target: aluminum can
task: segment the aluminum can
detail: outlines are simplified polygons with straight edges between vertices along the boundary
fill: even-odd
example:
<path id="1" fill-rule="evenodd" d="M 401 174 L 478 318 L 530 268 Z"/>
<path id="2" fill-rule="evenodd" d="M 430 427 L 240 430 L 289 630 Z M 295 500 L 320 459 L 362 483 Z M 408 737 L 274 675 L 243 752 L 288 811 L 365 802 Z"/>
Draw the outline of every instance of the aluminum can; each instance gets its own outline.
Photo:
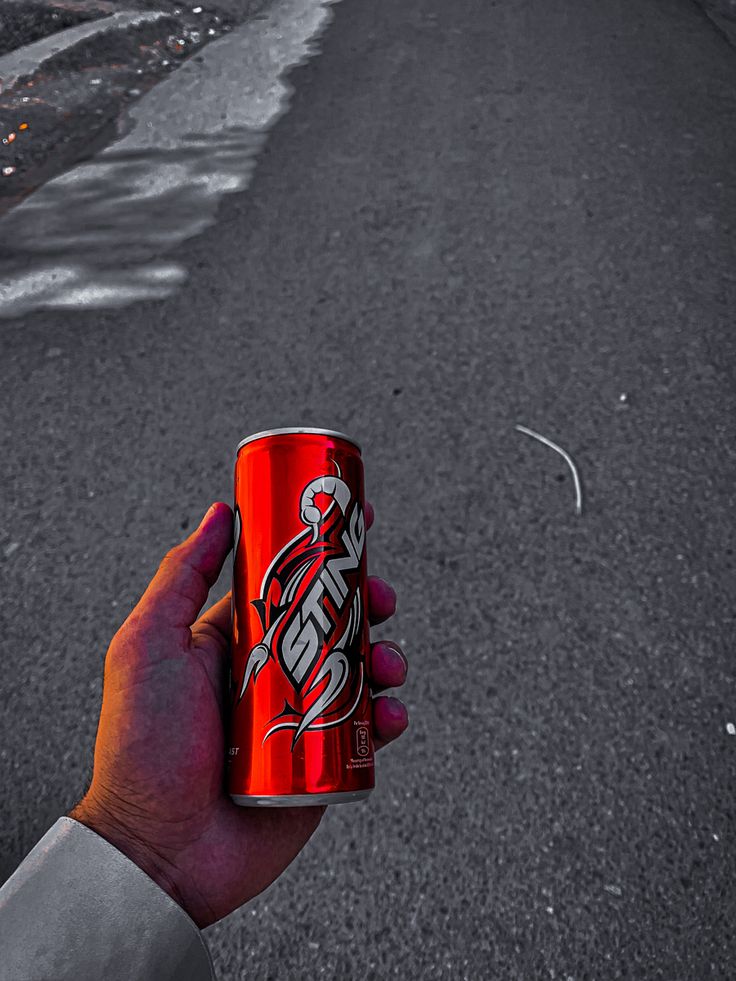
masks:
<path id="1" fill-rule="evenodd" d="M 235 461 L 231 655 L 227 769 L 227 791 L 236 804 L 250 806 L 293 806 L 330 804 L 364 799 L 374 787 L 374 753 L 367 665 L 369 647 L 364 476 L 360 447 L 350 438 L 337 432 L 317 429 L 278 429 L 249 436 L 238 445 Z"/>

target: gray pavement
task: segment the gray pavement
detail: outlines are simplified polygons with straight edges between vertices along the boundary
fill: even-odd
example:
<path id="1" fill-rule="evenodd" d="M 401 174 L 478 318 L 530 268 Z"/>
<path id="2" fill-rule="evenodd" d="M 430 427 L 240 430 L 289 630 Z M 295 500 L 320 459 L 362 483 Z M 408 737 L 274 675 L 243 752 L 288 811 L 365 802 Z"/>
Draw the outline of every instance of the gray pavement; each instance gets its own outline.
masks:
<path id="1" fill-rule="evenodd" d="M 734 857 L 736 774 L 734 620 L 735 342 L 733 320 L 736 124 L 736 53 L 688 0 L 616 0 L 588 3 L 344 0 L 323 40 L 321 57 L 291 73 L 296 95 L 264 147 L 249 191 L 223 201 L 220 223 L 180 247 L 193 276 L 175 297 L 118 311 L 42 313 L 2 325 L 4 504 L 0 541 L 4 586 L 2 637 L 4 721 L 0 754 L 2 877 L 10 872 L 50 824 L 76 802 L 89 775 L 106 645 L 169 548 L 191 529 L 213 499 L 230 500 L 232 448 L 248 432 L 290 424 L 334 427 L 353 434 L 364 444 L 368 495 L 378 514 L 368 545 L 372 570 L 396 584 L 400 610 L 380 635 L 402 641 L 412 661 L 406 692 L 411 730 L 379 757 L 378 789 L 367 804 L 331 808 L 311 844 L 273 888 L 206 932 L 220 978 L 299 979 L 727 979 L 736 976 Z M 513 429 L 519 423 L 541 432 L 571 452 L 583 481 L 583 515 L 576 516 L 569 470 L 557 454 Z"/>

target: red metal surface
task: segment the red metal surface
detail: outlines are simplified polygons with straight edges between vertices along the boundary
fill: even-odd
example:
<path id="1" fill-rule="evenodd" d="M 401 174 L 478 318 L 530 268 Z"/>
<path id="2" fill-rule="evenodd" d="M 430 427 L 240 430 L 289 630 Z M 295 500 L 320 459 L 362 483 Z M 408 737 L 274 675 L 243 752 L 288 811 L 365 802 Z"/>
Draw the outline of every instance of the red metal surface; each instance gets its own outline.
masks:
<path id="1" fill-rule="evenodd" d="M 235 543 L 233 561 L 233 611 L 228 788 L 230 795 L 279 796 L 352 792 L 374 787 L 373 748 L 370 695 L 366 673 L 368 638 L 363 466 L 359 449 L 345 439 L 318 434 L 292 433 L 263 437 L 240 447 L 235 467 Z"/>

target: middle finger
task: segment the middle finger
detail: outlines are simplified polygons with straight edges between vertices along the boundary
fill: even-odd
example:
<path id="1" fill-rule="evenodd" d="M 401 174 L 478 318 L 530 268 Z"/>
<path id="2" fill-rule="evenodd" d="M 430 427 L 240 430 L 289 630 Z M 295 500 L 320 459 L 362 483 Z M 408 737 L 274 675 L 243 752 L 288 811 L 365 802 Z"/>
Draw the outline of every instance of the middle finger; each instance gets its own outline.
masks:
<path id="1" fill-rule="evenodd" d="M 388 688 L 397 688 L 405 683 L 408 669 L 408 662 L 405 655 L 399 645 L 392 641 L 381 641 L 371 645 L 368 669 L 369 680 L 371 691 L 375 694 L 383 691 Z"/>
<path id="2" fill-rule="evenodd" d="M 396 593 L 388 582 L 376 576 L 368 576 L 368 603 L 368 617 L 370 625 L 376 625 L 383 622 L 394 614 L 396 609 Z"/>

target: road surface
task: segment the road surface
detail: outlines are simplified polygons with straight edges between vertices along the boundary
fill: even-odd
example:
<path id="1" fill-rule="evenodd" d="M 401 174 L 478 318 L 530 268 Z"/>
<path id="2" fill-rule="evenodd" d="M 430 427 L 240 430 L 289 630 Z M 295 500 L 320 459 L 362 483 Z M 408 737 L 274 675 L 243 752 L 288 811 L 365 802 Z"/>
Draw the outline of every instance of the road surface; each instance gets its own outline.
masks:
<path id="1" fill-rule="evenodd" d="M 371 570 L 396 584 L 400 610 L 382 635 L 402 642 L 412 661 L 406 692 L 411 730 L 379 757 L 379 787 L 367 804 L 332 808 L 307 849 L 272 889 L 206 932 L 220 978 L 443 979 L 727 979 L 736 976 L 734 857 L 736 777 L 734 618 L 736 343 L 733 326 L 736 123 L 736 53 L 689 0 L 607 0 L 603 3 L 343 0 L 314 60 L 293 72 L 294 101 L 269 137 L 248 192 L 224 199 L 218 223 L 176 250 L 193 275 L 172 298 L 118 310 L 35 314 L 2 324 L 3 616 L 2 875 L 7 875 L 56 818 L 76 802 L 89 776 L 106 646 L 169 547 L 194 528 L 210 501 L 231 498 L 232 448 L 248 432 L 294 424 L 343 429 L 363 442 L 369 495 L 378 516 L 368 542 Z M 559 454 L 515 429 L 517 423 L 544 434 L 570 452 L 582 480 L 583 514 L 577 516 L 570 470 Z"/>

